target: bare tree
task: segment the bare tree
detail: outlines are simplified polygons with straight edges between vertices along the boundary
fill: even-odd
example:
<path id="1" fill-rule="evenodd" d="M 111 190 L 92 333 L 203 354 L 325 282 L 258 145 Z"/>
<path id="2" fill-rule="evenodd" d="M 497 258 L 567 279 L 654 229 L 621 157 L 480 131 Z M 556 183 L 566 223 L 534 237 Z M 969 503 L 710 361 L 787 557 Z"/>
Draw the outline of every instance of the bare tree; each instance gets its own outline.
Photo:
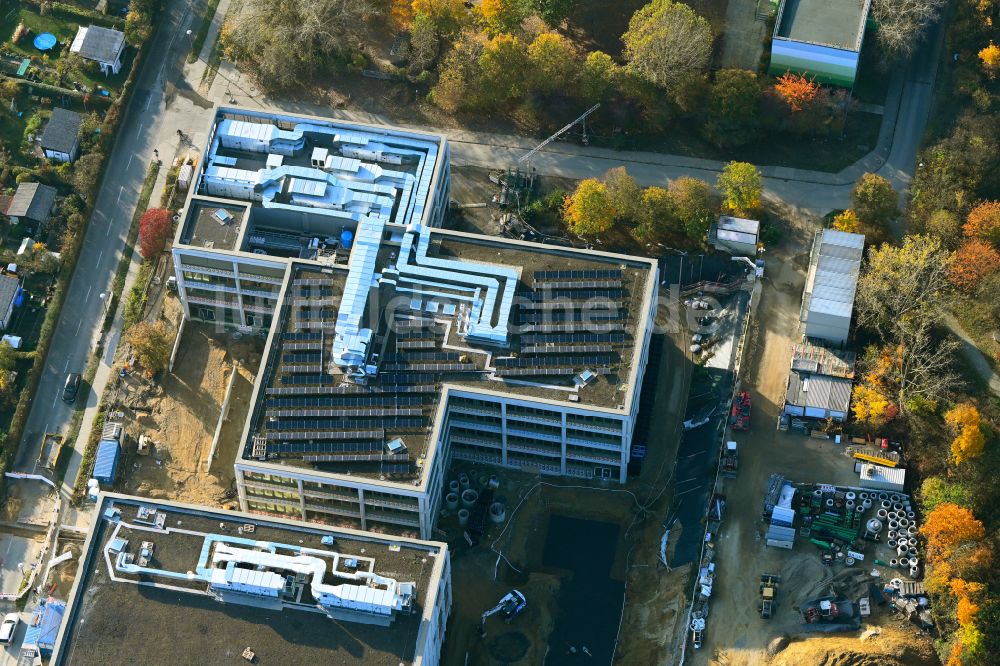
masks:
<path id="1" fill-rule="evenodd" d="M 872 0 L 872 16 L 878 25 L 878 40 L 892 56 L 910 56 L 919 44 L 927 27 L 939 17 L 941 10 L 945 4 L 945 0 Z"/>
<path id="2" fill-rule="evenodd" d="M 352 45 L 351 38 L 356 38 L 363 30 L 366 21 L 379 11 L 374 0 L 285 0 L 278 2 L 271 0 L 249 0 L 242 10 L 225 29 L 225 45 L 230 56 L 250 70 L 263 87 L 273 89 L 288 89 L 324 71 L 334 57 L 345 54 Z"/>
<path id="3" fill-rule="evenodd" d="M 689 6 L 667 0 L 653 0 L 634 14 L 630 20 L 629 27 L 621 39 L 625 45 L 624 54 L 631 68 L 644 78 L 661 87 L 670 89 L 692 76 L 704 72 L 710 59 L 713 36 L 707 20 L 699 16 Z"/>

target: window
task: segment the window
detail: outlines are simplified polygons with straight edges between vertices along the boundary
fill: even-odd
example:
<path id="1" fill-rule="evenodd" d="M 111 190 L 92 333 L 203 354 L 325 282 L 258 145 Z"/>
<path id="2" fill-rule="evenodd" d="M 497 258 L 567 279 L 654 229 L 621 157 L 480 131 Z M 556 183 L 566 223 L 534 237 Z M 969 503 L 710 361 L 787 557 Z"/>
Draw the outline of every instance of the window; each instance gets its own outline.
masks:
<path id="1" fill-rule="evenodd" d="M 209 308 L 200 307 L 197 311 L 197 317 L 205 321 L 214 322 L 216 319 L 216 314 L 213 309 Z"/>
<path id="2" fill-rule="evenodd" d="M 245 315 L 246 325 L 254 327 L 263 327 L 263 317 L 256 315 L 248 313 Z"/>

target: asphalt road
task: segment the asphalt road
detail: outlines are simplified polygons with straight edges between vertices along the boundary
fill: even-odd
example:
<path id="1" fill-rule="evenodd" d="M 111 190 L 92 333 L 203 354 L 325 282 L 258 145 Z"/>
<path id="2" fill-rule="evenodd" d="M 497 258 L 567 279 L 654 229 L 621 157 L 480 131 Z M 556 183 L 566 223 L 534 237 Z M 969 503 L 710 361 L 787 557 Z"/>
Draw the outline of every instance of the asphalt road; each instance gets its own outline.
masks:
<path id="1" fill-rule="evenodd" d="M 168 63 L 182 61 L 190 47 L 190 37 L 183 34 L 182 27 L 190 20 L 191 0 L 173 3 L 160 19 L 160 28 L 138 76 L 134 94 L 122 119 L 76 268 L 50 348 L 46 365 L 30 410 L 15 467 L 17 471 L 34 471 L 44 432 L 67 432 L 74 410 L 96 403 L 99 397 L 87 386 L 83 386 L 74 407 L 61 401 L 62 387 L 68 372 L 83 372 L 98 340 L 105 307 L 100 295 L 109 291 L 123 252 L 126 237 L 156 140 L 159 133 Z M 71 484 L 81 462 L 79 452 L 73 450 L 65 480 Z M 114 344 L 108 344 L 106 354 L 113 354 Z"/>

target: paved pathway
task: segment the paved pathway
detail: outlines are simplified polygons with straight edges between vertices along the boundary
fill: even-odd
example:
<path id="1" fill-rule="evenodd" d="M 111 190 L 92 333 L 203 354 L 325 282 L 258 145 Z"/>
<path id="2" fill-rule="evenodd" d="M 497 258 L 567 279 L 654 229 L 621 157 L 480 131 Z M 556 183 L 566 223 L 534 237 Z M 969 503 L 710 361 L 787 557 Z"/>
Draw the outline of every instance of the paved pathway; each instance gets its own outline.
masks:
<path id="1" fill-rule="evenodd" d="M 966 359 L 976 372 L 981 380 L 995 395 L 1000 396 L 1000 377 L 984 354 L 976 345 L 972 338 L 953 315 L 947 314 L 944 319 L 945 324 L 954 335 L 959 339 L 962 344 L 961 350 Z"/>
<path id="2" fill-rule="evenodd" d="M 728 0 L 727 4 L 720 66 L 724 68 L 736 68 L 757 71 L 763 51 L 767 22 L 763 20 L 757 20 L 758 4 L 764 12 L 770 11 L 770 0 Z"/>

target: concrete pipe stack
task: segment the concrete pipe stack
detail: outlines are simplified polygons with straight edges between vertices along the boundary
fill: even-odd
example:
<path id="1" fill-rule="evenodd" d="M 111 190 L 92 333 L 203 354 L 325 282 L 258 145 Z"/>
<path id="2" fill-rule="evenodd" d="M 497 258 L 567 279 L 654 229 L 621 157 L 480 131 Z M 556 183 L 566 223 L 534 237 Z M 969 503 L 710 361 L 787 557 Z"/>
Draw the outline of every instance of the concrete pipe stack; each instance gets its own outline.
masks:
<path id="1" fill-rule="evenodd" d="M 479 494 L 477 491 L 471 489 L 467 489 L 462 492 L 461 498 L 462 504 L 464 508 L 471 508 L 476 502 L 478 500 Z"/>
<path id="2" fill-rule="evenodd" d="M 471 484 L 469 476 L 465 473 L 461 473 L 459 476 L 459 482 L 461 490 L 465 491 L 469 489 Z"/>
<path id="3" fill-rule="evenodd" d="M 458 480 L 451 480 L 448 487 L 449 491 L 456 494 L 460 492 L 460 485 Z"/>
<path id="4" fill-rule="evenodd" d="M 491 521 L 498 524 L 503 522 L 505 519 L 505 507 L 499 502 L 495 502 L 490 506 L 489 515 Z"/>
<path id="5" fill-rule="evenodd" d="M 459 525 L 463 527 L 467 525 L 469 519 L 470 513 L 468 509 L 464 508 L 458 511 L 458 515 Z"/>
<path id="6" fill-rule="evenodd" d="M 449 510 L 456 510 L 458 507 L 459 499 L 459 495 L 453 492 L 449 492 L 445 497 L 446 505 Z"/>

